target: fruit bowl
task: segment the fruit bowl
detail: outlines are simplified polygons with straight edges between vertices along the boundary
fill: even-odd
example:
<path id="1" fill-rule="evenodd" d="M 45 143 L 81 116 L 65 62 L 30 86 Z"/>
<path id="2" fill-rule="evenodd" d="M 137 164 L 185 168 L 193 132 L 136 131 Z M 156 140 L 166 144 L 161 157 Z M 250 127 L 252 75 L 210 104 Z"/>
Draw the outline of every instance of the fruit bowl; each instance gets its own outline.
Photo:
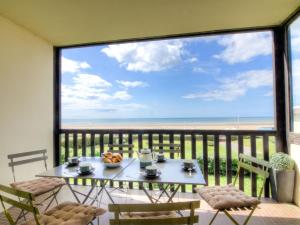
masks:
<path id="1" fill-rule="evenodd" d="M 120 166 L 123 159 L 122 155 L 118 153 L 114 153 L 108 152 L 106 153 L 104 153 L 103 156 L 102 161 L 103 159 L 104 165 L 108 168 L 115 168 Z"/>
<path id="2" fill-rule="evenodd" d="M 105 168 L 116 168 L 120 166 L 121 164 L 121 162 L 117 162 L 119 163 L 105 163 L 103 164 L 107 167 Z"/>

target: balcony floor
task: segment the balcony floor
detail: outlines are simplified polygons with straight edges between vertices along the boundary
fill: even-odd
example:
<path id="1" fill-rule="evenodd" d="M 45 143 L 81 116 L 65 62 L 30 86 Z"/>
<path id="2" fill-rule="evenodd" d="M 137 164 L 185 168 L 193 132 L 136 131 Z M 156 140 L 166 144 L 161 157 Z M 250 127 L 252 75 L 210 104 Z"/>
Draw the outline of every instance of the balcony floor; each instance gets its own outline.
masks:
<path id="1" fill-rule="evenodd" d="M 264 199 L 263 202 L 255 212 L 250 221 L 249 224 L 270 225 L 300 225 L 300 208 L 294 205 L 290 204 L 280 204 L 276 203 L 269 199 Z M 143 192 L 138 190 L 129 190 L 129 195 L 119 191 L 115 191 L 113 194 L 115 200 L 119 203 L 138 203 L 149 202 Z M 207 225 L 215 212 L 203 201 L 201 201 L 201 207 L 196 211 L 199 215 L 199 225 Z M 60 202 L 65 201 L 75 201 L 71 192 L 65 186 L 60 193 L 58 197 Z M 198 199 L 198 195 L 190 193 L 179 193 L 175 198 L 174 196 L 174 201 L 180 201 L 193 200 Z M 221 213 L 217 218 L 213 224 L 216 225 L 232 225 L 231 221 Z M 246 215 L 245 211 L 236 211 L 232 213 L 236 219 L 240 222 L 244 221 Z M 100 225 L 109 225 L 109 218 L 111 218 L 113 214 L 107 213 L 100 217 Z M 104 208 L 107 208 L 106 202 L 109 202 L 107 196 L 103 195 L 101 202 L 106 204 L 100 205 Z M 8 224 L 2 213 L 0 216 L 0 225 L 6 225 Z M 86 187 L 76 186 L 76 189 L 83 192 L 87 192 L 88 190 Z"/>

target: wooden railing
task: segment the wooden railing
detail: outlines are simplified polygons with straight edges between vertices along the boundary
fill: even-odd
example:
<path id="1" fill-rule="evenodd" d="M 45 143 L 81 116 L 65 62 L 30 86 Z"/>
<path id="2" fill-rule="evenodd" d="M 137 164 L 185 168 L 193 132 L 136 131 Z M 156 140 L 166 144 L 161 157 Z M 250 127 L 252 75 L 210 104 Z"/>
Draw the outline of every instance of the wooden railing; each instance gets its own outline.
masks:
<path id="1" fill-rule="evenodd" d="M 60 132 L 60 162 L 63 163 L 71 156 L 99 156 L 108 149 L 108 144 L 133 144 L 136 151 L 142 148 L 152 148 L 153 143 L 173 143 L 180 144 L 181 153 L 179 156 L 175 154 L 170 153 L 169 158 L 198 159 L 202 169 L 207 185 L 222 185 L 231 183 L 236 171 L 236 165 L 238 158 L 238 154 L 243 153 L 269 161 L 270 155 L 276 151 L 276 141 L 275 139 L 276 131 L 262 130 L 257 131 L 233 130 L 160 130 L 149 129 L 145 130 L 121 129 L 62 129 Z M 242 174 L 239 179 L 239 187 L 253 196 L 257 196 L 257 188 L 261 181 L 253 174 Z M 269 181 L 266 182 L 265 189 L 265 197 L 270 197 L 270 192 Z M 131 154 L 126 157 L 137 157 Z M 182 191 L 186 191 L 186 187 L 182 187 Z M 134 185 L 130 184 L 131 188 Z"/>

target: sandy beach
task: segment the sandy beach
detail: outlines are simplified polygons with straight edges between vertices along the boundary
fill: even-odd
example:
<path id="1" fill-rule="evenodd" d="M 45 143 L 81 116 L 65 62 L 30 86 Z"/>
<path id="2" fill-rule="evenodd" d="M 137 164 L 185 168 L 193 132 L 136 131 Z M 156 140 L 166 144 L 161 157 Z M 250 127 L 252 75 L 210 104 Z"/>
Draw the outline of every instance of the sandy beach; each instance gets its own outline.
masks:
<path id="1" fill-rule="evenodd" d="M 62 124 L 62 129 L 190 129 L 213 130 L 265 130 L 274 128 L 274 124 L 270 122 L 259 122 L 261 123 L 253 122 L 243 123 L 235 124 L 229 123 L 209 124 L 193 123 L 181 124 L 183 123 L 177 124 L 159 123 L 139 124 L 135 123 L 131 124 L 102 124 L 104 125 L 98 124 L 89 123 L 83 124 Z"/>

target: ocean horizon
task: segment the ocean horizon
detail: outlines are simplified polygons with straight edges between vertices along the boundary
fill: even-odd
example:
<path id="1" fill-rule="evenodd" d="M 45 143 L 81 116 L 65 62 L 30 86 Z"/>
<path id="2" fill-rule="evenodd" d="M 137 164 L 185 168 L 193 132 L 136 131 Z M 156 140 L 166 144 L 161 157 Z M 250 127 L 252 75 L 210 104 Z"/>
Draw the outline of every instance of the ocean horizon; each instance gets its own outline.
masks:
<path id="1" fill-rule="evenodd" d="M 123 124 L 121 125 L 128 124 L 236 124 L 259 123 L 274 123 L 274 117 L 185 117 L 187 118 L 181 117 L 183 118 L 119 118 L 87 119 L 62 119 L 62 124 L 69 125 L 86 125 L 91 124 L 95 125 L 100 124 L 98 125 L 109 124 Z"/>

